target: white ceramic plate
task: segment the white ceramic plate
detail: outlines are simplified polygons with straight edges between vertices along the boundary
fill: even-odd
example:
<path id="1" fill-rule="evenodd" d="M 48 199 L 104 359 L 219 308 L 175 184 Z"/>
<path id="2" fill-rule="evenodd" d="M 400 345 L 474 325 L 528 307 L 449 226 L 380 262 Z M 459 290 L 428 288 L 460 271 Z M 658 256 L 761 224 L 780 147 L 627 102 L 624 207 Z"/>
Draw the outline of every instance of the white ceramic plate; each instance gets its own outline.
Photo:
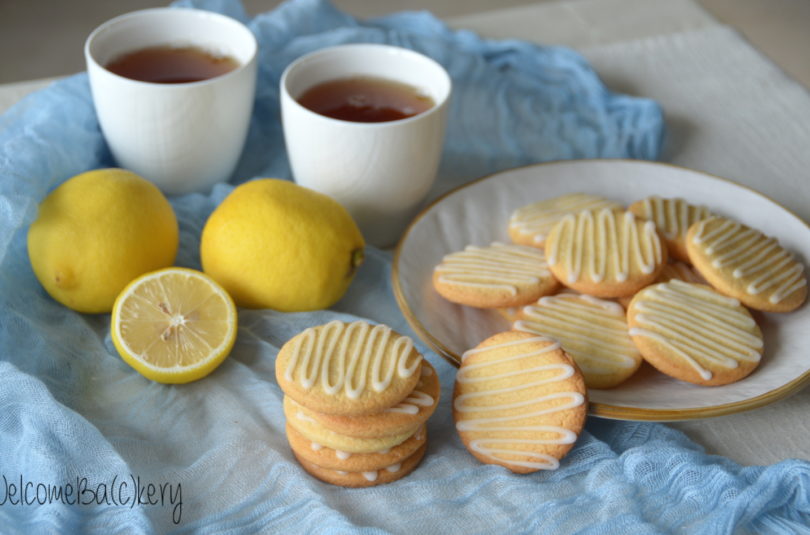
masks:
<path id="1" fill-rule="evenodd" d="M 486 245 L 494 241 L 509 242 L 507 227 L 509 217 L 516 208 L 537 201 L 573 192 L 585 192 L 600 195 L 626 204 L 654 194 L 664 197 L 681 197 L 693 203 L 706 205 L 717 213 L 729 216 L 777 238 L 806 264 L 810 256 L 810 226 L 763 195 L 724 179 L 670 165 L 628 160 L 581 160 L 546 163 L 509 170 L 489 176 L 455 190 L 434 202 L 415 219 L 398 245 L 394 262 L 393 281 L 396 298 L 407 320 L 422 339 L 452 363 L 458 365 L 462 353 L 491 335 L 509 329 L 509 323 L 495 312 L 456 305 L 441 298 L 432 287 L 432 271 L 445 255 L 471 244 Z M 743 381 L 720 387 L 700 387 L 668 378 L 646 365 L 626 383 L 609 390 L 590 390 L 591 414 L 608 418 L 663 421 L 694 419 L 727 414 L 758 407 L 782 398 L 800 389 L 810 378 L 810 304 L 788 314 L 754 313 L 765 336 L 765 353 L 759 368 Z"/>

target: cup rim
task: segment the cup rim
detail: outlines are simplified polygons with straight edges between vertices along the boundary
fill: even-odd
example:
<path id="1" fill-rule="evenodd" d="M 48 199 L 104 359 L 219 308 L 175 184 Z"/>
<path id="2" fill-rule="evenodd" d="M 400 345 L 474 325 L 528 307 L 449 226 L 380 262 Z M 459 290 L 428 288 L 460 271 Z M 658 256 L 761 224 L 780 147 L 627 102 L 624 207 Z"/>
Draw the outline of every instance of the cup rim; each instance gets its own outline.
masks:
<path id="1" fill-rule="evenodd" d="M 380 128 L 397 126 L 424 118 L 441 112 L 445 107 L 451 96 L 453 87 L 452 79 L 447 71 L 442 65 L 432 58 L 415 50 L 399 46 L 380 43 L 347 43 L 349 44 L 333 45 L 315 50 L 300 56 L 287 65 L 282 74 L 279 85 L 281 95 L 287 99 L 296 109 L 315 116 L 325 121 L 345 126 L 349 125 L 353 128 Z M 396 120 L 377 122 L 362 122 L 337 119 L 323 115 L 301 105 L 288 91 L 287 83 L 290 73 L 304 62 L 316 57 L 344 49 L 365 49 L 394 50 L 398 52 L 418 57 L 422 60 L 435 66 L 447 83 L 447 90 L 440 100 L 429 109 L 412 116 Z"/>
<path id="2" fill-rule="evenodd" d="M 107 74 L 119 80 L 145 87 L 158 88 L 162 90 L 180 90 L 192 87 L 197 87 L 219 82 L 224 79 L 234 77 L 256 63 L 259 52 L 259 46 L 255 34 L 242 22 L 232 17 L 216 12 L 193 8 L 177 7 L 156 7 L 132 11 L 119 15 L 105 21 L 95 28 L 87 37 L 84 44 L 84 53 L 86 62 L 95 66 Z M 138 80 L 122 76 L 112 72 L 99 62 L 90 50 L 92 43 L 99 35 L 110 27 L 124 20 L 154 13 L 167 13 L 165 12 L 184 13 L 191 15 L 207 17 L 236 26 L 243 30 L 250 40 L 251 50 L 249 58 L 234 69 L 223 74 L 210 78 L 192 82 L 170 83 L 170 84 Z"/>

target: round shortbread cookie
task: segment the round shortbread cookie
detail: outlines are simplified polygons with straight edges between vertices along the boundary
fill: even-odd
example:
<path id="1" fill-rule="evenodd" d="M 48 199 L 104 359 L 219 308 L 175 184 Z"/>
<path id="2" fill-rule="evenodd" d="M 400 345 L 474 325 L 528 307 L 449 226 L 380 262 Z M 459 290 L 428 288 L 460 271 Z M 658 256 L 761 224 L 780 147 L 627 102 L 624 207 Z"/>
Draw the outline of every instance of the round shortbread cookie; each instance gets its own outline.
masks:
<path id="1" fill-rule="evenodd" d="M 515 210 L 510 217 L 508 229 L 510 237 L 514 243 L 542 248 L 547 235 L 555 224 L 566 215 L 579 213 L 584 210 L 598 210 L 604 208 L 621 211 L 625 208 L 618 203 L 593 195 L 582 193 L 573 193 L 527 205 Z"/>
<path id="2" fill-rule="evenodd" d="M 422 357 L 416 350 L 411 339 L 401 335 L 384 325 L 372 325 L 363 321 L 348 323 L 333 321 L 326 324 L 304 330 L 284 344 L 277 357 L 275 369 L 277 381 L 284 392 L 300 404 L 324 414 L 360 415 L 377 413 L 400 402 L 412 392 L 419 379 Z"/>
<path id="3" fill-rule="evenodd" d="M 637 220 L 632 213 L 604 209 L 596 212 L 586 211 L 564 217 L 551 231 L 546 241 L 546 255 L 551 271 L 560 282 L 582 293 L 602 297 L 619 297 L 633 294 L 640 289 L 655 281 L 667 259 L 666 251 L 652 221 Z"/>
<path id="4" fill-rule="evenodd" d="M 686 233 L 691 225 L 713 215 L 706 207 L 693 205 L 680 198 L 662 198 L 658 196 L 652 196 L 629 205 L 628 210 L 640 218 L 652 221 L 663 238 L 668 248 L 671 257 L 688 263 L 689 259 L 686 247 Z"/>
<path id="5" fill-rule="evenodd" d="M 762 333 L 748 310 L 735 299 L 720 294 L 708 286 L 674 280 L 667 283 L 659 283 L 646 288 L 637 294 L 629 306 L 627 315 L 631 336 L 645 360 L 662 372 L 677 379 L 701 385 L 722 385 L 737 381 L 749 375 L 759 364 L 763 348 Z"/>
<path id="6" fill-rule="evenodd" d="M 456 379 L 454 394 L 453 413 L 457 431 L 470 453 L 483 463 L 501 465 L 516 473 L 528 473 L 543 469 L 557 469 L 561 458 L 571 449 L 585 422 L 587 410 L 586 389 L 581 373 L 556 342 L 528 333 L 509 331 L 494 335 L 464 354 Z"/>
<path id="7" fill-rule="evenodd" d="M 425 422 L 433 413 L 437 407 L 440 395 L 440 386 L 438 375 L 432 366 L 427 360 L 422 360 L 421 376 L 414 389 L 402 402 L 379 413 L 362 416 L 351 416 L 329 415 L 306 410 L 306 414 L 314 419 L 324 427 L 339 434 L 362 438 L 371 438 L 394 435 L 400 435 Z"/>
<path id="8" fill-rule="evenodd" d="M 583 375 L 588 388 L 611 388 L 623 382 L 633 374 L 642 363 L 642 357 L 629 335 L 624 309 L 619 304 L 584 295 L 563 293 L 552 297 L 543 297 L 534 305 L 527 306 L 522 309 L 521 318 L 513 324 L 513 329 L 545 336 L 560 343 L 563 349 L 576 363 Z"/>
<path id="9" fill-rule="evenodd" d="M 426 430 L 424 425 L 417 430 L 413 435 L 395 447 L 372 453 L 352 453 L 332 449 L 315 442 L 310 441 L 287 423 L 286 429 L 288 441 L 297 458 L 314 464 L 323 468 L 353 472 L 358 472 L 379 470 L 403 461 L 426 442 Z"/>
<path id="10" fill-rule="evenodd" d="M 687 237 L 687 248 L 690 259 L 696 270 L 713 286 L 722 293 L 738 299 L 744 304 L 754 309 L 775 312 L 788 312 L 800 307 L 807 297 L 807 283 L 803 265 L 774 238 L 766 236 L 760 232 L 730 219 L 715 217 L 697 223 L 690 227 Z"/>
<path id="11" fill-rule="evenodd" d="M 532 247 L 495 242 L 486 247 L 467 246 L 464 250 L 446 255 L 440 264 L 434 268 L 433 284 L 437 292 L 449 301 L 459 304 L 481 308 L 491 308 L 519 306 L 535 301 L 540 297 L 554 292 L 559 284 L 549 271 L 543 250 Z"/>
<path id="12" fill-rule="evenodd" d="M 313 418 L 313 413 L 287 396 L 284 396 L 283 408 L 288 424 L 294 427 L 298 432 L 311 441 L 333 449 L 350 453 L 372 453 L 395 447 L 405 441 L 417 431 L 421 424 L 417 424 L 412 428 L 398 434 L 367 438 L 354 437 L 337 433 L 326 428 Z"/>
<path id="13" fill-rule="evenodd" d="M 294 449 L 293 452 L 303 469 L 316 478 L 327 483 L 339 486 L 355 488 L 374 486 L 393 482 L 407 475 L 415 469 L 424 456 L 428 444 L 424 443 L 412 455 L 401 462 L 389 466 L 380 470 L 364 472 L 355 472 L 334 470 L 321 467 L 298 457 Z"/>

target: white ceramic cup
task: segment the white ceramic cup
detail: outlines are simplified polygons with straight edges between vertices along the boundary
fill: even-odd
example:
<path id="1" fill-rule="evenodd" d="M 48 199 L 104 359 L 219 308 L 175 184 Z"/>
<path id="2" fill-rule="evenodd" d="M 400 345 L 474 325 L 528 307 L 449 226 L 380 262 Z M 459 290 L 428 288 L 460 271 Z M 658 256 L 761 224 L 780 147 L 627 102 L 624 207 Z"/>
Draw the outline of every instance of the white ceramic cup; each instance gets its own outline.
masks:
<path id="1" fill-rule="evenodd" d="M 118 164 L 152 181 L 169 195 L 208 190 L 214 183 L 230 178 L 243 149 L 252 110 L 255 92 L 258 45 L 253 33 L 237 20 L 218 14 L 197 9 L 157 8 L 133 12 L 111 19 L 94 30 L 85 43 L 85 55 L 93 99 L 102 131 Z M 214 54 L 231 56 L 240 64 L 237 68 L 223 75 L 198 82 L 166 84 L 137 81 L 114 74 L 105 68 L 110 61 L 124 54 L 148 47 L 165 46 L 194 46 Z"/>
<path id="2" fill-rule="evenodd" d="M 294 178 L 299 184 L 327 194 L 345 206 L 355 219 L 368 242 L 381 247 L 389 246 L 396 242 L 434 182 L 442 150 L 448 101 L 451 93 L 451 80 L 444 68 L 432 59 L 408 49 L 378 44 L 351 44 L 322 49 L 301 57 L 287 67 L 281 78 L 281 107 L 285 142 Z M 420 114 L 396 121 L 366 123 L 338 120 L 310 111 L 296 101 L 306 90 L 326 81 L 357 76 L 377 77 L 406 84 L 431 97 L 435 106 Z"/>

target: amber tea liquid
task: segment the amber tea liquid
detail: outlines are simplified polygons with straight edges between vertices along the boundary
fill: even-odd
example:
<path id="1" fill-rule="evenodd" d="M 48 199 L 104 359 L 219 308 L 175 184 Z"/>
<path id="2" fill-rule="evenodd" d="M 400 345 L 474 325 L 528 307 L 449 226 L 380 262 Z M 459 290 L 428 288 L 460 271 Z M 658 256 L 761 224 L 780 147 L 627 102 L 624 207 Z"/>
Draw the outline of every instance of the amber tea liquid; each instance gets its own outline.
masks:
<path id="1" fill-rule="evenodd" d="M 347 121 L 368 123 L 394 121 L 420 114 L 434 106 L 433 100 L 412 86 L 394 81 L 372 77 L 352 77 L 328 81 L 314 86 L 303 93 L 298 102 L 309 110 L 328 117 Z"/>
<path id="2" fill-rule="evenodd" d="M 130 79 L 147 82 L 169 84 L 196 82 L 216 77 L 231 71 L 240 66 L 236 60 L 227 56 L 217 56 L 197 47 L 156 46 L 137 50 L 123 55 L 104 65 L 106 69 L 116 74 Z"/>

